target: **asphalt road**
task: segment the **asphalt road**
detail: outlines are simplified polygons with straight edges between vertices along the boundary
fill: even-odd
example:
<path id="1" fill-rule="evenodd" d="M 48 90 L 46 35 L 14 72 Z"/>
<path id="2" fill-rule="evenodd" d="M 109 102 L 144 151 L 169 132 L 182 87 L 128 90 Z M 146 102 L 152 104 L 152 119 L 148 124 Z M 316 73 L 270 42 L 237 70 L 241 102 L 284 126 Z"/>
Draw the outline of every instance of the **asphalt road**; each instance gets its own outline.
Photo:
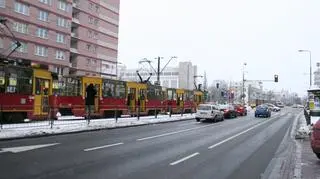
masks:
<path id="1" fill-rule="evenodd" d="M 86 179 L 90 178 L 117 179 L 142 179 L 146 178 L 150 179 L 199 178 L 204 179 L 237 178 L 254 179 L 259 178 L 264 172 L 279 146 L 286 132 L 290 130 L 294 119 L 298 112 L 286 108 L 283 112 L 273 113 L 272 118 L 254 118 L 252 114 L 248 116 L 216 123 L 199 123 L 194 120 L 129 128 L 117 129 L 47 137 L 0 142 L 0 178 L 8 179 L 13 178 L 81 178 Z M 45 145 L 49 145 L 31 150 L 33 145 Z"/>

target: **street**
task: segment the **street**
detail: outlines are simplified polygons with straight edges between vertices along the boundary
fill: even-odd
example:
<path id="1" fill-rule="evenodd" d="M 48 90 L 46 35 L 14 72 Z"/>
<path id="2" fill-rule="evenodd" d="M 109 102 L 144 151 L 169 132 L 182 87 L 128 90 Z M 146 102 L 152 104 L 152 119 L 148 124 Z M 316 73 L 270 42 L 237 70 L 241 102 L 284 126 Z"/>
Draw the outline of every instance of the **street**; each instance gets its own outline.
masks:
<path id="1" fill-rule="evenodd" d="M 139 179 L 146 178 L 172 179 L 177 178 L 192 178 L 211 179 L 230 178 L 256 179 L 262 176 L 275 154 L 287 131 L 291 130 L 294 119 L 300 111 L 289 109 L 284 109 L 280 112 L 272 114 L 271 118 L 254 118 L 253 113 L 246 116 L 215 123 L 205 122 L 198 122 L 192 120 L 128 128 L 124 128 L 55 136 L 7 141 L 0 142 L 0 158 L 1 178 L 9 179 L 14 178 L 103 178 Z"/>

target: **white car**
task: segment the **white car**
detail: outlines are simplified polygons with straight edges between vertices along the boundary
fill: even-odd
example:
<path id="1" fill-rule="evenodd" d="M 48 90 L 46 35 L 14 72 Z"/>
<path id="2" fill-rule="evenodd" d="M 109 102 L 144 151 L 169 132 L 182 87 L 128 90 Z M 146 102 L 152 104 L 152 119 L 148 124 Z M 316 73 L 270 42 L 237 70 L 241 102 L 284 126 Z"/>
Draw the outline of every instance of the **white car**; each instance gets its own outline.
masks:
<path id="1" fill-rule="evenodd" d="M 224 119 L 224 113 L 219 108 L 219 106 L 210 104 L 200 104 L 198 107 L 197 111 L 195 115 L 196 121 L 198 122 L 202 119 L 208 119 L 214 121 L 212 122 L 223 121 Z"/>
<path id="2" fill-rule="evenodd" d="M 275 105 L 269 103 L 265 104 L 268 106 L 270 110 L 274 112 L 278 112 L 281 111 L 281 108 Z"/>

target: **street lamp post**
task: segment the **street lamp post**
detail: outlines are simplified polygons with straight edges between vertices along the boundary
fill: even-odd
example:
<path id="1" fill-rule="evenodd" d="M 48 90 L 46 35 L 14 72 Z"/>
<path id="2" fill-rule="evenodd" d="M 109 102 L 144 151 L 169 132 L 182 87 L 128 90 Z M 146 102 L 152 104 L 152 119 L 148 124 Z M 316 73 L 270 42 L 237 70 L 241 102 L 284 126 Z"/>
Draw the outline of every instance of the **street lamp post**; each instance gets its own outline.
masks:
<path id="1" fill-rule="evenodd" d="M 242 82 L 242 102 L 244 106 L 245 104 L 245 91 L 244 93 L 245 89 L 245 83 L 244 85 L 245 81 L 245 67 L 247 64 L 248 63 L 244 63 L 243 66 Z"/>
<path id="2" fill-rule="evenodd" d="M 310 82 L 309 80 L 310 84 L 310 88 L 312 85 L 312 66 L 311 55 L 311 51 L 309 50 L 297 50 L 300 52 L 308 52 L 309 53 L 310 61 L 310 73 L 309 71 L 310 78 Z"/>

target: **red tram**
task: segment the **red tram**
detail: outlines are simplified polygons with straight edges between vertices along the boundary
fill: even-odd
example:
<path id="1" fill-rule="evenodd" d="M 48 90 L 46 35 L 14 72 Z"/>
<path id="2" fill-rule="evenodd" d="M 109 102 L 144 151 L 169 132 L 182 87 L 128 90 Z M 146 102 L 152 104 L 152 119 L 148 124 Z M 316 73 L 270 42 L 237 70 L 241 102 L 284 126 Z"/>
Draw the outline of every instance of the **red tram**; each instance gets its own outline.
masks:
<path id="1" fill-rule="evenodd" d="M 203 93 L 200 91 L 168 88 L 136 82 L 129 82 L 103 78 L 99 77 L 77 76 L 58 76 L 50 72 L 46 69 L 34 68 L 5 64 L 0 64 L 0 109 L 2 121 L 6 123 L 24 121 L 25 119 L 36 120 L 41 120 L 51 118 L 55 118 L 58 113 L 63 116 L 70 115 L 81 117 L 86 117 L 85 102 L 86 87 L 92 83 L 98 92 L 95 99 L 94 112 L 90 115 L 97 118 L 111 117 L 125 115 L 129 115 L 133 116 L 138 115 L 151 115 L 156 113 L 165 113 L 171 111 L 173 113 L 186 113 L 195 112 L 198 104 L 203 103 Z"/>

